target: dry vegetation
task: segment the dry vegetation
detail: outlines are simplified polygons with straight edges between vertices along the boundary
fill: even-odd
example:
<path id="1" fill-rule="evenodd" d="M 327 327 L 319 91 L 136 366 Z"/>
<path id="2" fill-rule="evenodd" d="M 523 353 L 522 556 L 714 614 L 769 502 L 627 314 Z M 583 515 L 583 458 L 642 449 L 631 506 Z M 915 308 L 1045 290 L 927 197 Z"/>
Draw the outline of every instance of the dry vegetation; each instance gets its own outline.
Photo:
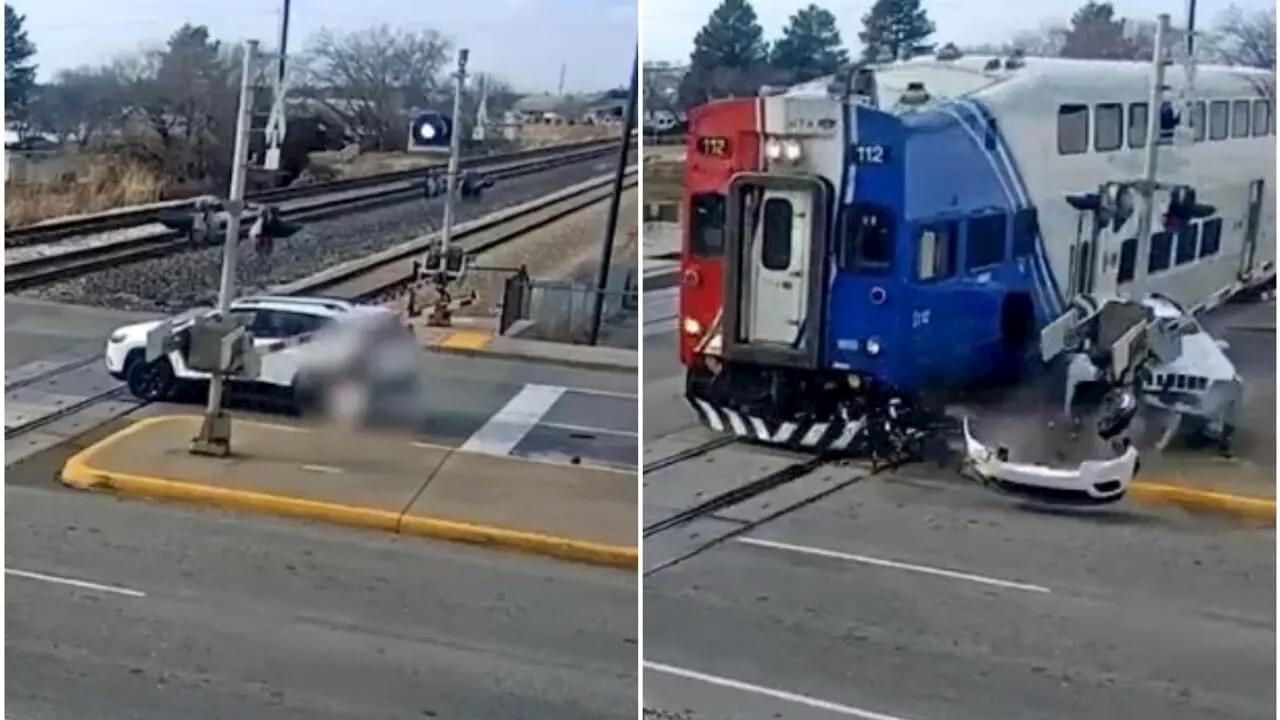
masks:
<path id="1" fill-rule="evenodd" d="M 647 154 L 643 169 L 643 178 L 646 203 L 678 201 L 682 198 L 684 175 L 684 160 L 674 161 L 665 158 L 649 156 Z"/>
<path id="2" fill-rule="evenodd" d="M 56 217 L 93 213 L 120 207 L 150 203 L 161 200 L 165 190 L 165 184 L 158 174 L 138 164 L 124 163 L 109 156 L 96 156 L 87 159 L 74 182 L 5 183 L 5 228 L 16 227 Z"/>

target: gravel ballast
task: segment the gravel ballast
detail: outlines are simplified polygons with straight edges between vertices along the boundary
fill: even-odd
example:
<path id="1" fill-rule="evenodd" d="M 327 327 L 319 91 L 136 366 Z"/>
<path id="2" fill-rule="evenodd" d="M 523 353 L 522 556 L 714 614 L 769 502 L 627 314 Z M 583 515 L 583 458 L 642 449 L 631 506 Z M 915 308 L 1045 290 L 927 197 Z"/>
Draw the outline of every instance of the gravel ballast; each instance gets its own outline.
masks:
<path id="1" fill-rule="evenodd" d="M 272 255 L 259 259 L 248 240 L 241 243 L 237 279 L 240 294 L 259 292 L 271 286 L 300 279 L 340 263 L 374 253 L 437 229 L 442 218 L 442 202 L 421 200 L 308 224 L 292 237 L 276 240 Z M 134 263 L 24 291 L 19 295 L 42 300 L 132 311 L 171 313 L 216 301 L 223 249 L 219 246 Z M 610 172 L 613 164 L 610 159 L 595 159 L 521 177 L 502 180 L 480 200 L 457 205 L 456 222 L 465 222 L 510 206 L 527 202 L 560 189 Z"/>

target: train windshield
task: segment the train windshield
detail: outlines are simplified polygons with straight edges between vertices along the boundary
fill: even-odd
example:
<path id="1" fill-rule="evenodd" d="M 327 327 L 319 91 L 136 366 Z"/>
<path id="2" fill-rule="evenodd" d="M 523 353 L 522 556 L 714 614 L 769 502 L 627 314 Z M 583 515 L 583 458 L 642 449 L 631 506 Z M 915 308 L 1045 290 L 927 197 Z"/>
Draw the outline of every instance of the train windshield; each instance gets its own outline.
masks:
<path id="1" fill-rule="evenodd" d="M 839 247 L 839 265 L 841 270 L 866 275 L 886 275 L 892 270 L 894 254 L 894 237 L 892 215 L 887 208 L 867 203 L 855 203 L 846 208 Z"/>
<path id="2" fill-rule="evenodd" d="M 692 196 L 690 200 L 689 237 L 691 255 L 699 257 L 721 257 L 724 251 L 726 214 L 726 197 L 719 193 L 700 193 Z"/>

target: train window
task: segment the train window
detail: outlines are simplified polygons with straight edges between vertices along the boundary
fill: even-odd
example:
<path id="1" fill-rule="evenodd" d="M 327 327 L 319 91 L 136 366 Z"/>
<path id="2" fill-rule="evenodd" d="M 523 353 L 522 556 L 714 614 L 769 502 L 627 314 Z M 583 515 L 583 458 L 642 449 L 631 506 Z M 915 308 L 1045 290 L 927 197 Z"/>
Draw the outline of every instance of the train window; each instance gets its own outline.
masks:
<path id="1" fill-rule="evenodd" d="M 1265 99 L 1253 100 L 1252 137 L 1261 137 L 1270 134 L 1271 116 L 1271 106 L 1269 101 Z"/>
<path id="2" fill-rule="evenodd" d="M 1203 224 L 1202 239 L 1198 255 L 1202 258 L 1215 254 L 1219 251 L 1220 245 L 1222 226 L 1222 218 L 1213 218 L 1206 220 Z"/>
<path id="3" fill-rule="evenodd" d="M 1081 104 L 1067 104 L 1060 106 L 1058 113 L 1058 147 L 1059 153 L 1065 155 L 1085 153 L 1088 149 L 1089 127 L 1089 106 Z"/>
<path id="4" fill-rule="evenodd" d="M 1095 107 L 1095 113 L 1094 149 L 1098 152 L 1109 152 L 1119 149 L 1123 143 L 1123 105 L 1116 103 L 1102 103 Z"/>
<path id="5" fill-rule="evenodd" d="M 1163 231 L 1154 234 L 1151 239 L 1150 252 L 1148 262 L 1148 274 L 1154 274 L 1169 269 L 1172 257 L 1173 235 L 1169 232 Z"/>
<path id="6" fill-rule="evenodd" d="M 1229 103 L 1226 101 L 1212 101 L 1209 106 L 1209 140 L 1221 140 L 1226 138 L 1228 134 L 1229 124 Z"/>
<path id="7" fill-rule="evenodd" d="M 1206 109 L 1204 101 L 1198 101 L 1194 103 L 1192 115 L 1192 125 L 1194 142 L 1204 142 L 1206 135 L 1206 126 L 1205 121 Z"/>
<path id="8" fill-rule="evenodd" d="M 945 279 L 955 275 L 959 224 L 955 222 L 947 222 L 923 228 L 920 233 L 917 250 L 917 279 L 923 282 Z"/>
<path id="9" fill-rule="evenodd" d="M 720 257 L 724 251 L 726 214 L 726 197 L 718 193 L 704 193 L 691 196 L 689 237 L 690 251 L 696 257 Z"/>
<path id="10" fill-rule="evenodd" d="M 1199 238 L 1199 228 L 1197 224 L 1192 223 L 1179 228 L 1176 235 L 1176 250 L 1174 262 L 1177 265 L 1182 265 L 1197 259 L 1197 246 Z"/>
<path id="11" fill-rule="evenodd" d="M 774 271 L 785 271 L 791 266 L 793 214 L 791 203 L 787 199 L 774 197 L 766 200 L 763 208 L 761 254 L 761 263 L 766 269 Z"/>
<path id="12" fill-rule="evenodd" d="M 1231 138 L 1236 139 L 1249 137 L 1250 133 L 1250 122 L 1251 116 L 1250 101 L 1246 100 L 1237 100 L 1232 103 L 1231 132 Z"/>
<path id="13" fill-rule="evenodd" d="M 885 209 L 868 203 L 856 203 L 847 209 L 844 219 L 843 243 L 840 254 L 840 265 L 842 269 L 864 274 L 875 275 L 887 274 L 892 268 L 894 251 L 892 214 Z"/>
<path id="14" fill-rule="evenodd" d="M 1148 126 L 1148 103 L 1130 103 L 1129 108 L 1128 137 L 1128 148 L 1135 149 L 1144 147 L 1146 143 Z"/>
<path id="15" fill-rule="evenodd" d="M 1132 281 L 1136 271 L 1137 247 L 1137 238 L 1128 238 L 1123 242 L 1121 247 L 1117 275 L 1117 284 L 1124 284 Z"/>
<path id="16" fill-rule="evenodd" d="M 1002 262 L 1005 258 L 1007 218 L 1003 213 L 971 217 L 968 222 L 965 255 L 965 270 L 972 270 L 989 266 Z"/>
<path id="17" fill-rule="evenodd" d="M 1028 257 L 1034 254 L 1037 240 L 1039 235 L 1038 212 L 1034 207 L 1020 209 L 1015 215 L 1013 222 L 1012 245 L 1012 256 L 1016 258 L 1021 257 Z"/>

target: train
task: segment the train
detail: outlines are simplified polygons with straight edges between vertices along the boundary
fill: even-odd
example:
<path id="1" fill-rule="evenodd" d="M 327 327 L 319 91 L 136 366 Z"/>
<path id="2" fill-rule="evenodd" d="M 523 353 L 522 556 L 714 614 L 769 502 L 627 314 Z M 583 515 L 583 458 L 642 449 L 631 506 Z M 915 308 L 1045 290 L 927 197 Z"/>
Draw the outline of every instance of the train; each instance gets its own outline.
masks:
<path id="1" fill-rule="evenodd" d="M 923 58 L 861 67 L 845 76 L 706 104 L 689 112 L 678 317 L 679 350 L 686 377 L 686 397 L 703 424 L 718 431 L 812 452 L 850 452 L 866 441 L 867 419 L 922 406 L 925 398 L 989 382 L 1018 382 L 1036 361 L 1041 331 L 1063 315 L 1078 297 L 1160 297 L 1188 308 L 1261 269 L 1275 268 L 1275 72 L 1209 65 L 1167 74 L 1158 109 L 1150 106 L 1153 63 L 1045 58 L 964 56 Z M 1160 185 L 1144 199 L 1115 191 L 1143 178 L 1149 142 L 1154 142 Z M 1157 136 L 1148 138 L 1150 113 L 1157 112 Z M 1140 225 L 1151 229 L 1139 243 Z"/>

